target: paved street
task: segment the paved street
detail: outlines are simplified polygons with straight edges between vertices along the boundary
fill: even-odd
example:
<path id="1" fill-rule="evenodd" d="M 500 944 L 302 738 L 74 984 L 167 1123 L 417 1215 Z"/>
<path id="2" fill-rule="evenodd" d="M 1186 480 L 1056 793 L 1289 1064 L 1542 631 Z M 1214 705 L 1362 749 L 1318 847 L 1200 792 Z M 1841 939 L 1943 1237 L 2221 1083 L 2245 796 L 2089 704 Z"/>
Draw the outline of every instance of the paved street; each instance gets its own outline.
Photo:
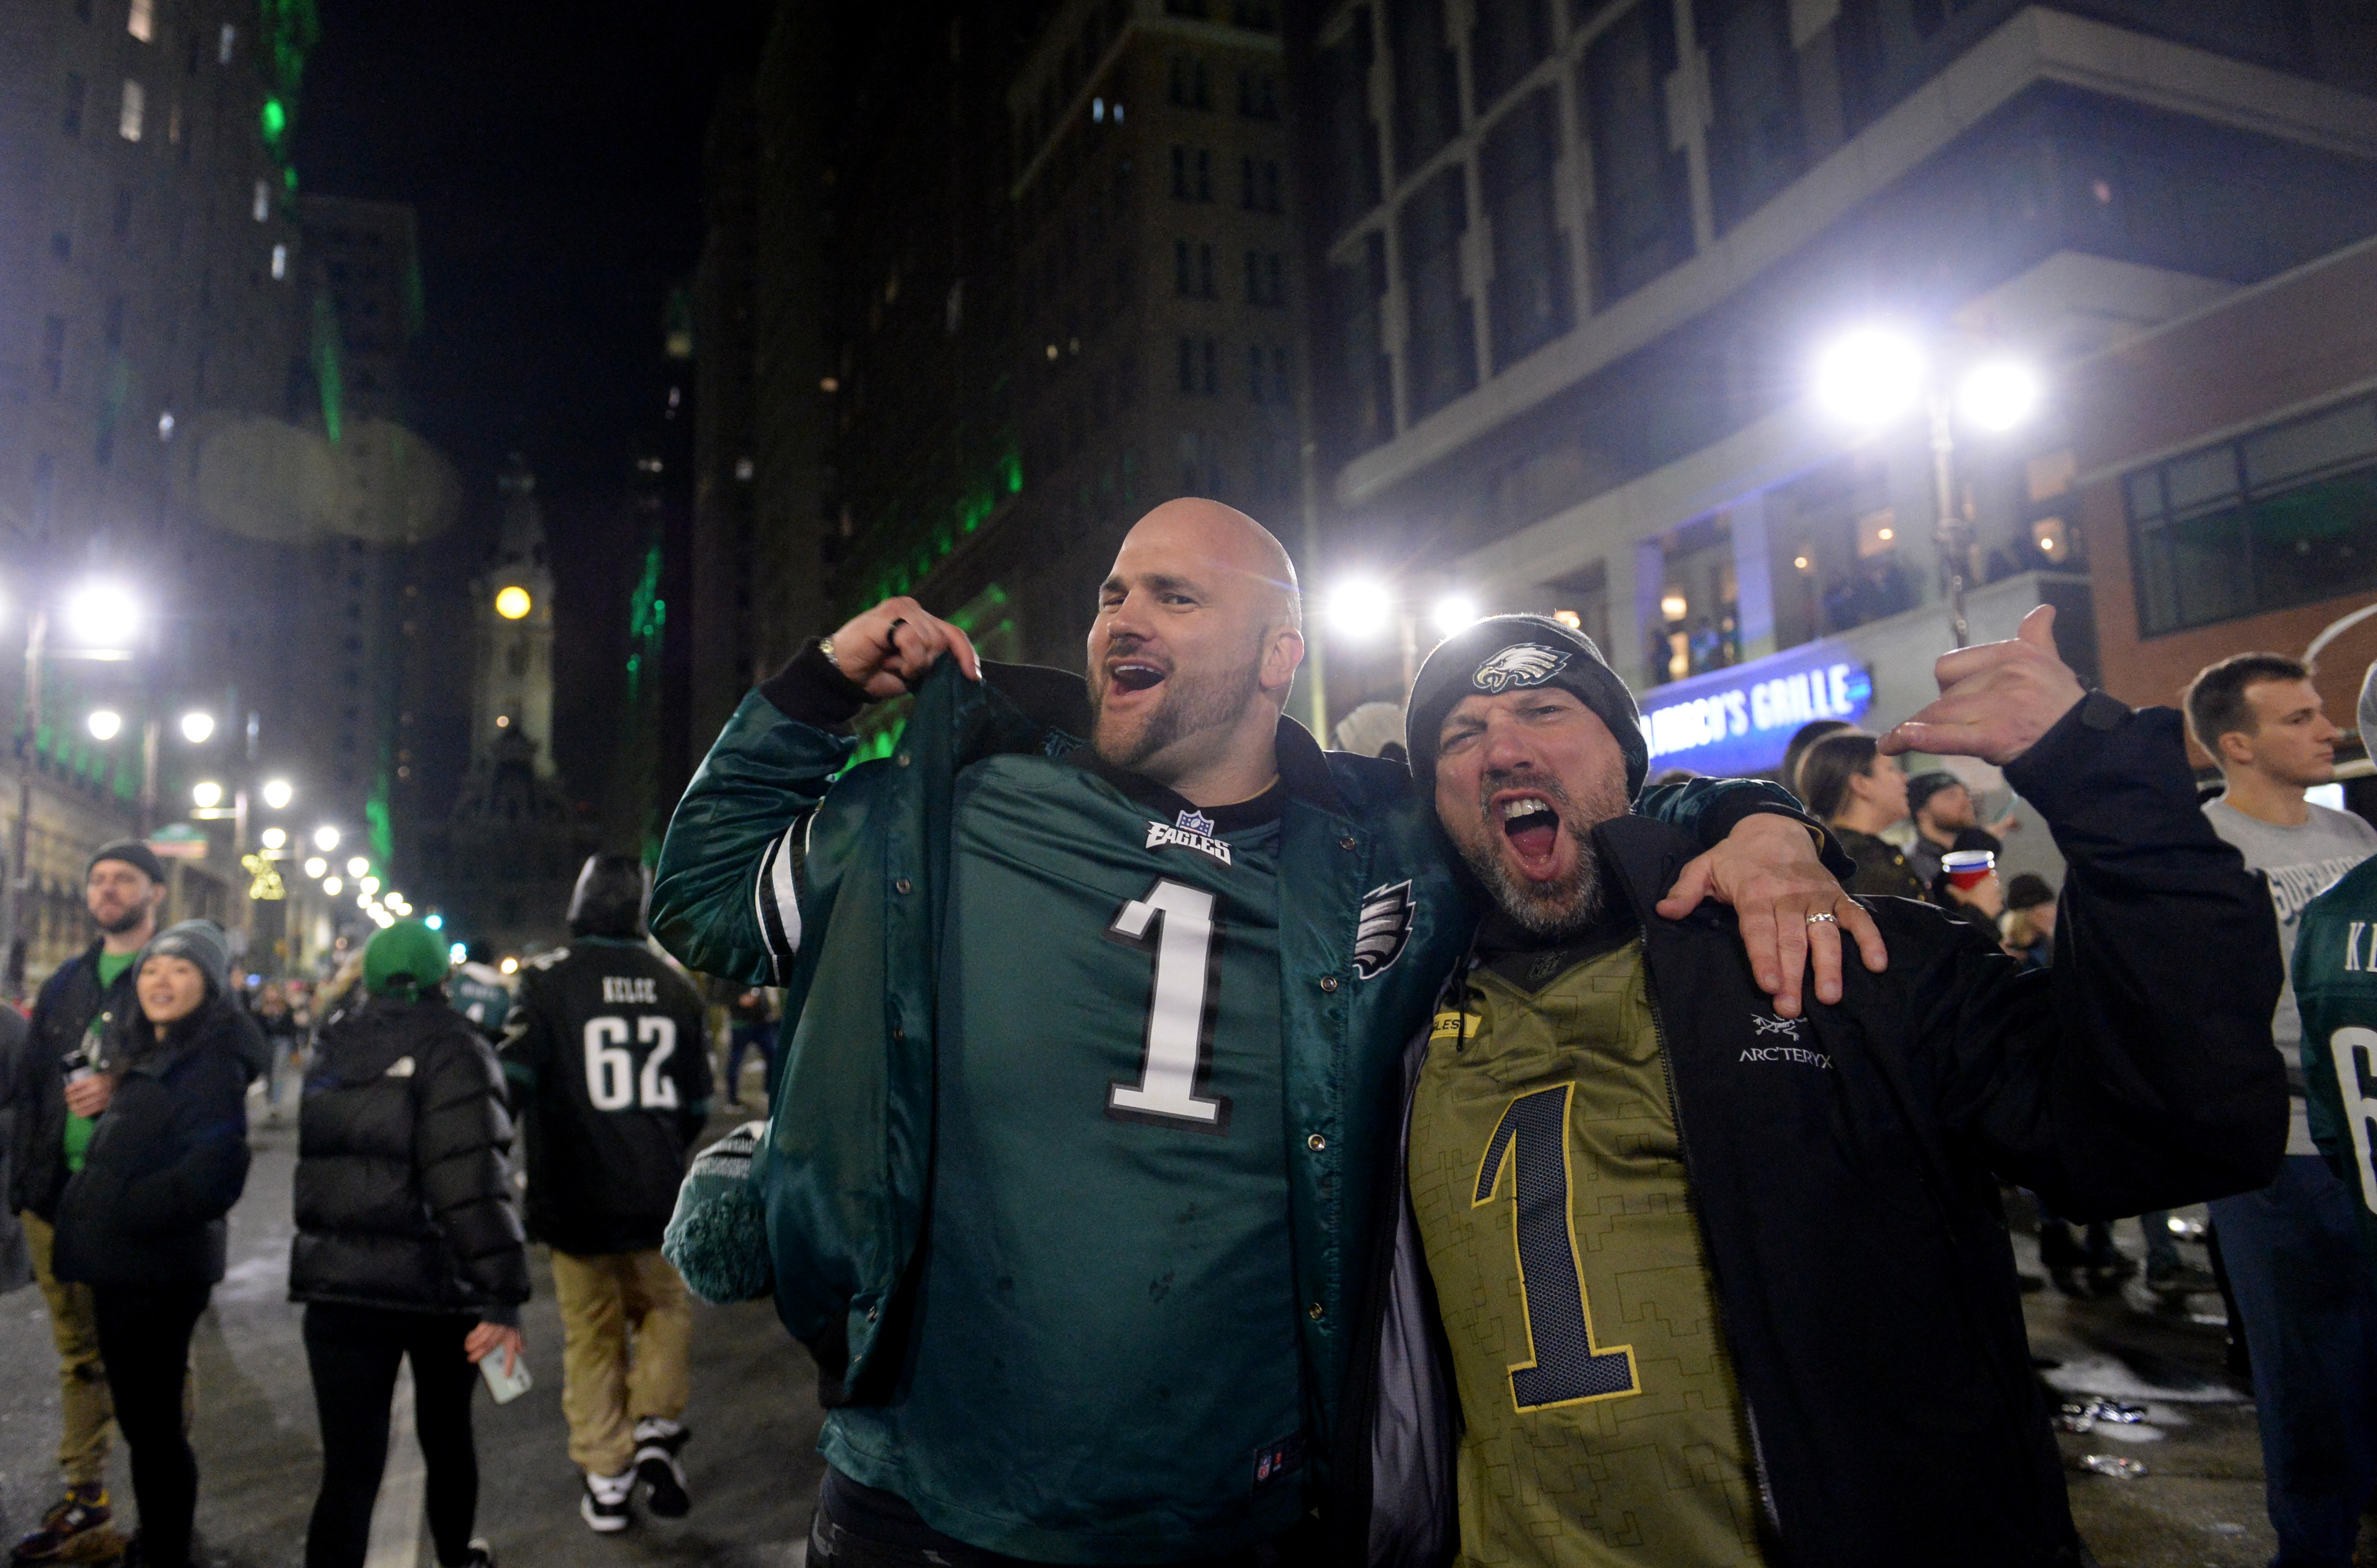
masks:
<path id="1" fill-rule="evenodd" d="M 539 1254 L 524 1328 L 534 1388 L 506 1408 L 481 1396 L 474 1407 L 482 1482 L 478 1526 L 506 1568 L 556 1568 L 603 1562 L 711 1564 L 723 1568 L 780 1568 L 804 1561 L 803 1540 L 821 1463 L 813 1449 L 820 1419 L 810 1362 L 764 1303 L 723 1309 L 696 1305 L 690 1443 L 685 1456 L 695 1511 L 683 1522 L 639 1520 L 624 1537 L 600 1541 L 578 1519 L 578 1478 L 567 1460 L 560 1407 L 560 1333 L 547 1261 Z M 302 1561 L 303 1534 L 319 1473 L 317 1423 L 295 1307 L 285 1301 L 295 1131 L 258 1125 L 251 1177 L 232 1222 L 230 1273 L 198 1330 L 197 1445 L 202 1477 L 197 1526 L 211 1559 L 232 1568 L 290 1568 Z M 54 1497 L 58 1394 L 46 1319 L 38 1291 L 29 1289 L 0 1299 L 0 1520 L 12 1540 Z M 435 1562 L 418 1525 L 418 1457 L 408 1431 L 393 1444 L 370 1568 L 408 1568 Z M 110 1485 L 128 1514 L 128 1474 L 119 1447 Z M 398 1497 L 412 1499 L 412 1530 L 388 1504 Z"/>
<path id="2" fill-rule="evenodd" d="M 796 1563 L 820 1465 L 813 1450 L 819 1419 L 809 1362 L 763 1305 L 698 1309 L 688 1469 L 696 1510 L 682 1523 L 642 1521 L 622 1538 L 597 1541 L 576 1516 L 577 1479 L 563 1453 L 558 1324 L 543 1260 L 525 1324 L 535 1389 L 509 1407 L 476 1406 L 483 1482 L 480 1525 L 507 1567 L 661 1562 L 763 1568 Z M 2081 1530 L 2105 1568 L 2260 1568 L 2275 1549 L 2262 1505 L 2258 1438 L 2252 1408 L 2222 1378 L 2220 1327 L 2164 1311 L 2134 1286 L 2125 1298 L 2076 1301 L 2048 1289 L 2026 1302 L 2035 1352 L 2058 1363 L 2046 1375 L 2075 1393 L 2100 1393 L 2149 1407 L 2144 1426 L 2061 1436 Z M 200 1531 L 216 1561 L 241 1568 L 296 1565 L 319 1466 L 315 1417 L 294 1308 L 284 1301 L 294 1133 L 285 1126 L 259 1126 L 248 1192 L 233 1218 L 231 1272 L 197 1336 Z M 0 1298 L 0 1519 L 13 1537 L 51 1497 L 57 1402 L 45 1317 L 36 1291 Z M 406 1568 L 433 1562 L 418 1527 L 419 1475 L 409 1434 L 393 1447 L 370 1568 Z M 2079 1467 L 2087 1454 L 2142 1459 L 2146 1476 L 2114 1479 Z M 2216 1318 L 2217 1296 L 2191 1301 L 2192 1312 Z M 121 1502 L 129 1498 L 120 1451 L 113 1484 Z M 2124 1224 L 2118 1240 L 2134 1253 L 2136 1227 Z M 2036 1266 L 2028 1238 L 2016 1240 L 2025 1266 Z"/>

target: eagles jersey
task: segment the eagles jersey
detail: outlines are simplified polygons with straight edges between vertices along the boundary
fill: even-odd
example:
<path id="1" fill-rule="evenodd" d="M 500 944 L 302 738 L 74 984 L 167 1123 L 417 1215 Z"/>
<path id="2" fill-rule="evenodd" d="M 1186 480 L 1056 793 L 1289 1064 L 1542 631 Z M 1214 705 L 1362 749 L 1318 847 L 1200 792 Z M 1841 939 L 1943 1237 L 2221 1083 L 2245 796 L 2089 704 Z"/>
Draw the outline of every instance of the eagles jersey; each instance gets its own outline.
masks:
<path id="1" fill-rule="evenodd" d="M 602 1255 L 657 1249 L 686 1170 L 687 1149 L 702 1126 L 713 1088 L 702 1003 L 684 975 L 639 942 L 579 937 L 524 966 L 499 1054 L 521 1120 L 528 1184 L 525 1218 L 532 1236 L 573 1255 Z"/>
<path id="2" fill-rule="evenodd" d="M 500 1041 L 504 1037 L 507 1018 L 512 1004 L 512 992 L 499 972 L 479 963 L 465 963 L 456 968 L 447 985 L 450 1004 L 488 1039 Z"/>
<path id="3" fill-rule="evenodd" d="M 831 1411 L 821 1444 L 830 1462 L 854 1479 L 903 1496 L 934 1528 L 980 1549 L 1038 1562 L 1155 1562 L 1217 1554 L 1289 1528 L 1304 1512 L 1304 1399 L 1292 1261 L 1282 1055 L 1278 855 L 1280 790 L 1245 806 L 1201 814 L 1159 788 L 1082 763 L 1015 755 L 979 763 L 959 780 L 939 1025 L 931 1217 L 901 1375 L 889 1403 Z"/>
<path id="4" fill-rule="evenodd" d="M 1455 1466 L 1462 1568 L 1721 1568 L 1761 1564 L 1760 1510 L 1745 1414 L 1716 1314 L 1712 1277 L 1695 1222 L 1639 942 L 1576 963 L 1552 953 L 1516 981 L 1494 967 L 1472 971 L 1470 1012 L 1439 1015 L 1415 1093 L 1408 1146 L 1410 1191 L 1449 1344 L 1464 1422 Z"/>

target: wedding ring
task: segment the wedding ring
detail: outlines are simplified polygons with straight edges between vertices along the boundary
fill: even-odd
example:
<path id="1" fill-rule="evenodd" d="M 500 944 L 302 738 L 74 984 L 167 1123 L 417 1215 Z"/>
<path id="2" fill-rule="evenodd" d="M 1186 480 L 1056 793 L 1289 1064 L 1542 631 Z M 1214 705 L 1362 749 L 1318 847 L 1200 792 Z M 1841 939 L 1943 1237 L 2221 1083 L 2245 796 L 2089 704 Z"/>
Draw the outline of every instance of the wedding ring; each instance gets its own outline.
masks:
<path id="1" fill-rule="evenodd" d="M 1811 925 L 1818 923 L 1836 923 L 1836 917 L 1829 911 L 1807 915 L 1806 923 Z"/>

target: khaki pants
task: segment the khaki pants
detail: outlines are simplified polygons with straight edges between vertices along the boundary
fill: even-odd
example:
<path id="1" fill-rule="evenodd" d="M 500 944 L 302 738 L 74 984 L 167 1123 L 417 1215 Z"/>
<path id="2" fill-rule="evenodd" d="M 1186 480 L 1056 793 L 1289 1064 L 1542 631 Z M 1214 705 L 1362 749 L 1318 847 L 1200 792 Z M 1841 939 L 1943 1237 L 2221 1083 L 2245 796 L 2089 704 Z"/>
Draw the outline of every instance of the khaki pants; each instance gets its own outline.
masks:
<path id="1" fill-rule="evenodd" d="M 581 1257 L 555 1250 L 552 1254 L 556 1297 L 565 1332 L 563 1408 L 569 1431 L 569 1457 L 581 1470 L 612 1477 L 627 1471 L 634 1457 L 633 1425 L 645 1418 L 678 1419 L 689 1396 L 690 1303 L 683 1282 L 659 1251 Z"/>
<path id="2" fill-rule="evenodd" d="M 59 1282 L 53 1272 L 54 1228 L 28 1210 L 20 1216 L 39 1287 L 47 1305 L 58 1358 L 64 1422 L 57 1461 L 67 1485 L 103 1484 L 113 1428 L 113 1406 L 101 1353 L 90 1289 L 87 1285 Z"/>

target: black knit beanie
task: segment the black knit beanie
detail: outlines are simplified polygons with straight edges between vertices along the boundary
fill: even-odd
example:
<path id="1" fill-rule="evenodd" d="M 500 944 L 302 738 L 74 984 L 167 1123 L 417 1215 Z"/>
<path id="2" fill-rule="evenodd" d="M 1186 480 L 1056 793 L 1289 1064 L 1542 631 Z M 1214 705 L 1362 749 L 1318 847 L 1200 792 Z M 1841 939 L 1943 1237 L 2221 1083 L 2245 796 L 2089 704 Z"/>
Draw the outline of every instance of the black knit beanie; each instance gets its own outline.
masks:
<path id="1" fill-rule="evenodd" d="M 1634 698 L 1588 636 L 1547 616 L 1509 613 L 1478 621 L 1443 642 L 1429 654 L 1414 681 L 1407 710 L 1407 742 L 1412 770 L 1423 797 L 1433 797 L 1439 733 L 1447 715 L 1467 695 L 1553 685 L 1574 695 L 1605 722 L 1627 756 L 1627 799 L 1638 796 L 1648 771 L 1649 753 Z"/>

